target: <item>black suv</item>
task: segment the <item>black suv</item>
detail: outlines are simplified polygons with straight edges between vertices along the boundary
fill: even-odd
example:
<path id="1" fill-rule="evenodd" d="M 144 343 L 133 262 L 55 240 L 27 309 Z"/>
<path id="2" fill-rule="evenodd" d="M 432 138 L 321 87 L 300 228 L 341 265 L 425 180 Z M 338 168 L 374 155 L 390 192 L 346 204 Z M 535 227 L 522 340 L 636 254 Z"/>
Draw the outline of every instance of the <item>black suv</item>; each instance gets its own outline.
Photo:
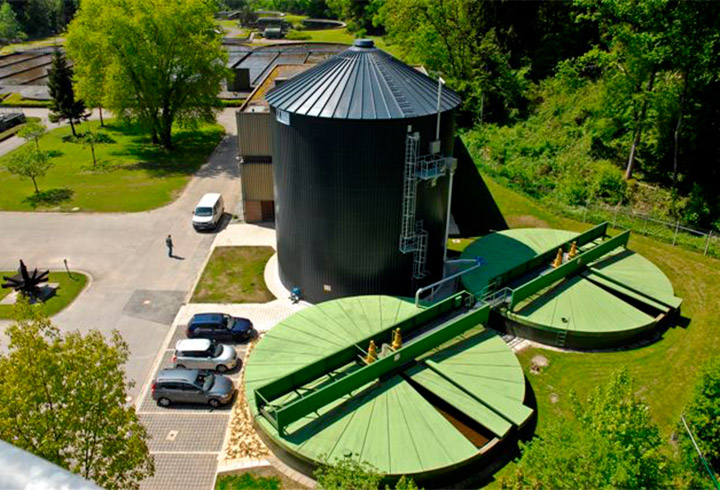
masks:
<path id="1" fill-rule="evenodd" d="M 204 338 L 218 340 L 233 341 L 240 342 L 251 339 L 255 334 L 252 322 L 245 318 L 238 318 L 222 313 L 203 313 L 194 315 L 188 324 L 186 332 L 187 338 Z"/>

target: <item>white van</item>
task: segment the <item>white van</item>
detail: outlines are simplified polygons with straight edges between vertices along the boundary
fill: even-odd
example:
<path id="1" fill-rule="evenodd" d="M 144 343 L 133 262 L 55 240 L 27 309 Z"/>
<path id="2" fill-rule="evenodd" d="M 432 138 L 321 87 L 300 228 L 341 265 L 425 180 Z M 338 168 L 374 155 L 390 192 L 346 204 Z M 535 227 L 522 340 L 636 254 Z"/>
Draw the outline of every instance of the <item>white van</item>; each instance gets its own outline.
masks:
<path id="1" fill-rule="evenodd" d="M 200 200 L 196 206 L 193 215 L 192 222 L 195 229 L 200 230 L 215 229 L 220 224 L 224 211 L 224 203 L 221 194 L 217 193 L 206 193 Z"/>

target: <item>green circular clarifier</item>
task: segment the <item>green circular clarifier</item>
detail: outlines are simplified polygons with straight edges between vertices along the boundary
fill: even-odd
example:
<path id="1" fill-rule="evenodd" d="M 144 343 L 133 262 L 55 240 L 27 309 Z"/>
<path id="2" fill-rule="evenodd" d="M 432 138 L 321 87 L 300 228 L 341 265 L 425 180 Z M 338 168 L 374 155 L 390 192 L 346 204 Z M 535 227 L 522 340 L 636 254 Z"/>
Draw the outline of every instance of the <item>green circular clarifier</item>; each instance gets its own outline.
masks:
<path id="1" fill-rule="evenodd" d="M 520 336 L 563 347 L 584 348 L 596 348 L 620 345 L 654 328 L 661 319 L 679 308 L 681 300 L 675 297 L 671 283 L 659 268 L 640 255 L 624 247 L 615 249 L 586 265 L 580 270 L 556 282 L 510 308 L 497 310 L 506 320 L 507 329 Z M 497 276 L 545 252 L 551 252 L 580 235 L 569 231 L 533 228 L 501 231 L 479 239 L 464 250 L 462 258 L 482 258 L 484 266 L 463 276 L 463 285 L 470 292 L 482 295 Z M 550 258 L 540 269 L 511 281 L 507 286 L 512 289 L 552 270 Z M 579 252 L 587 251 L 600 241 L 580 247 Z"/>
<path id="2" fill-rule="evenodd" d="M 349 455 L 370 464 L 383 474 L 391 476 L 408 475 L 418 479 L 435 476 L 474 462 L 517 427 L 522 425 L 532 416 L 532 410 L 523 404 L 526 396 L 524 373 L 517 358 L 501 337 L 479 325 L 423 354 L 401 370 L 379 378 L 288 426 L 281 434 L 256 406 L 255 389 L 328 356 L 422 311 L 409 300 L 384 296 L 361 296 L 333 300 L 309 307 L 287 318 L 268 331 L 252 352 L 245 368 L 245 386 L 247 398 L 256 426 L 278 455 L 291 465 L 308 473 L 319 464 Z M 315 383 L 272 403 L 286 403 L 342 377 L 337 371 L 331 376 L 321 376 Z"/>

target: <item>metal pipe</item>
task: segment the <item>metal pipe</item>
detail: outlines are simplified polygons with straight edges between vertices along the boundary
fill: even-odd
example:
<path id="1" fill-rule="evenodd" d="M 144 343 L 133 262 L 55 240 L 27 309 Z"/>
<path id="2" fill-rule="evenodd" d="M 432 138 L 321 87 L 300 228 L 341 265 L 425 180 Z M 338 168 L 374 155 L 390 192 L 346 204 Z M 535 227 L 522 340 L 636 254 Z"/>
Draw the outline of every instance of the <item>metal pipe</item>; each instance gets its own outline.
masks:
<path id="1" fill-rule="evenodd" d="M 441 103 L 442 85 L 444 84 L 444 80 L 438 75 L 438 87 L 437 110 L 437 117 L 436 136 L 436 140 L 440 140 L 440 123 Z"/>
<path id="2" fill-rule="evenodd" d="M 445 263 L 447 259 L 447 252 L 449 235 L 449 231 L 451 214 L 452 192 L 453 183 L 454 175 L 454 166 L 450 170 L 449 180 L 448 199 L 447 204 L 446 223 L 444 241 L 443 268 L 443 278 L 445 275 Z"/>
<path id="3" fill-rule="evenodd" d="M 688 434 L 689 435 L 693 445 L 701 460 L 713 483 L 716 489 L 720 490 L 720 485 L 716 479 L 711 468 L 709 466 L 705 458 L 697 444 L 689 427 L 684 417 L 684 414 L 681 414 L 681 419 Z"/>
<path id="4" fill-rule="evenodd" d="M 419 288 L 416 292 L 415 297 L 415 306 L 418 307 L 419 305 L 419 298 L 421 293 L 429 289 L 434 288 L 446 282 L 461 276 L 482 266 L 484 263 L 476 263 L 476 265 L 447 277 L 427 286 Z"/>

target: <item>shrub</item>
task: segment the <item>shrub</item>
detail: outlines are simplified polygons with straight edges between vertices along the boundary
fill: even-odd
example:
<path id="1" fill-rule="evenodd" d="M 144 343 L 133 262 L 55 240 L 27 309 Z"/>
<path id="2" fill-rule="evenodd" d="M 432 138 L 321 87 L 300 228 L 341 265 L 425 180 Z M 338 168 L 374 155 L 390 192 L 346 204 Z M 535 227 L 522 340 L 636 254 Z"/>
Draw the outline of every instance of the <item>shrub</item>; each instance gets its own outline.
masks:
<path id="1" fill-rule="evenodd" d="M 286 33 L 286 34 L 285 38 L 289 40 L 307 40 L 311 39 L 311 36 L 307 33 L 295 30 L 291 30 Z"/>

